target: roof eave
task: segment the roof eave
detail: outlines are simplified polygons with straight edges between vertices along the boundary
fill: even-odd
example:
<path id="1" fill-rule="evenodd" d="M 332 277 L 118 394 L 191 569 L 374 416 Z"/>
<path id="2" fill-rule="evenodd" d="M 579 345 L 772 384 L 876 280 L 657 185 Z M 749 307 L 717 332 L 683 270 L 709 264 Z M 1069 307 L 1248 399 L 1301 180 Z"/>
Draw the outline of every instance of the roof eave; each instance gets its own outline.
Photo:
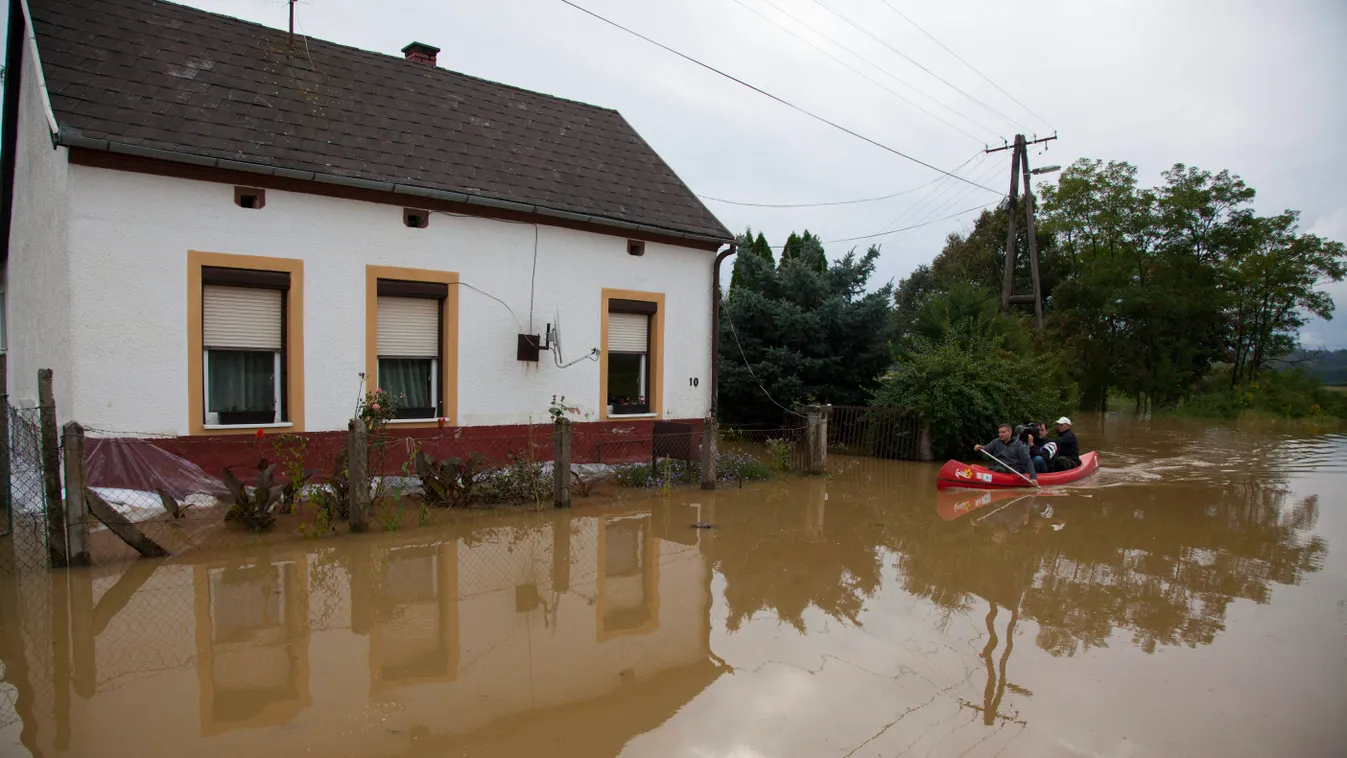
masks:
<path id="1" fill-rule="evenodd" d="M 610 228 L 623 234 L 644 233 L 704 243 L 732 243 L 733 236 L 702 234 L 660 226 L 632 222 L 599 215 L 572 212 L 544 205 L 503 200 L 490 197 L 403 184 L 373 181 L 322 173 L 296 170 L 253 163 L 151 148 L 86 137 L 65 131 L 57 131 L 56 144 L 69 148 L 95 150 L 175 163 L 214 168 L 398 194 L 480 206 L 500 210 L 524 213 Z"/>

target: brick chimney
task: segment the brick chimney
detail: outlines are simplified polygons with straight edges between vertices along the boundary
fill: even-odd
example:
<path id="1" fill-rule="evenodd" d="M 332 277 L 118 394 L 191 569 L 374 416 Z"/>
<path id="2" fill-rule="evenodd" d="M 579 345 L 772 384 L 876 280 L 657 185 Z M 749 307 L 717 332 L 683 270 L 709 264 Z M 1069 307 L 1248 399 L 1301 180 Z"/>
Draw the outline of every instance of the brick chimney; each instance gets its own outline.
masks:
<path id="1" fill-rule="evenodd" d="M 407 60 L 432 66 L 436 65 L 439 48 L 417 42 L 414 42 L 401 49 Z"/>

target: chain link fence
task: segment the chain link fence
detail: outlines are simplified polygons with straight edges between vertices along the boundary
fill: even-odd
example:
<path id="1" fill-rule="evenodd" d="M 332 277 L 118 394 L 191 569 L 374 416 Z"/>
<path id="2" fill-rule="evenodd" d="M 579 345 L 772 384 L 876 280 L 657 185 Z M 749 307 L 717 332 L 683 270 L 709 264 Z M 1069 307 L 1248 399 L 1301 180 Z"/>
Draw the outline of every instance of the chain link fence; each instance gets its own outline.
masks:
<path id="1" fill-rule="evenodd" d="M 12 573 L 45 568 L 49 565 L 47 503 L 43 477 L 42 452 L 39 409 L 16 409 L 6 402 L 3 410 L 8 426 L 8 453 L 0 478 L 8 479 L 0 496 L 4 498 L 4 513 L 0 518 L 0 526 L 8 530 L 0 538 L 0 573 Z"/>
<path id="2" fill-rule="evenodd" d="M 86 505 L 100 516 L 85 512 L 86 547 L 94 565 L 136 558 L 140 554 L 181 555 L 185 553 L 272 545 L 299 538 L 317 538 L 349 530 L 349 434 L 342 432 L 185 437 L 89 428 L 81 430 L 81 459 Z M 467 508 L 552 508 L 555 498 L 554 425 L 407 428 L 392 424 L 368 432 L 366 453 L 371 495 L 365 526 L 372 531 L 395 531 L 438 522 L 451 510 Z M 569 489 L 573 498 L 621 499 L 626 492 L 700 485 L 704 442 L 702 423 L 657 422 L 571 425 Z M 48 535 L 65 537 L 64 528 L 50 529 L 42 469 L 39 412 L 10 408 L 10 500 L 14 528 L 0 540 L 11 565 L 34 570 L 48 565 Z M 780 475 L 809 471 L 811 456 L 804 419 L 775 428 L 726 428 L 718 431 L 716 469 L 718 486 L 739 486 Z"/>

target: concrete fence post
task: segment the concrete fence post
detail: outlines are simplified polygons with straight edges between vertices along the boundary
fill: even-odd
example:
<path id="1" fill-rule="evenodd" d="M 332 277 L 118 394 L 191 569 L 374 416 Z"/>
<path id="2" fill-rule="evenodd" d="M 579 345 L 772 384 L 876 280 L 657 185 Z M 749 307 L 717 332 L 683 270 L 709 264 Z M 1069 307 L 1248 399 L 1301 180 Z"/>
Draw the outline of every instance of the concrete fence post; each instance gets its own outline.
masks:
<path id="1" fill-rule="evenodd" d="M 355 532 L 367 531 L 371 492 L 368 467 L 367 430 L 362 419 L 356 418 L 351 420 L 348 426 L 348 506 L 350 531 Z"/>
<path id="2" fill-rule="evenodd" d="M 809 473 L 816 474 L 826 473 L 827 461 L 827 416 L 823 406 L 811 405 L 806 408 L 807 426 L 807 441 L 809 453 Z"/>
<path id="3" fill-rule="evenodd" d="M 571 504 L 571 489 L 570 485 L 571 465 L 572 423 L 567 419 L 559 418 L 554 422 L 553 439 L 553 447 L 554 457 L 553 465 L 554 507 L 559 508 L 569 508 Z"/>
<path id="4" fill-rule="evenodd" d="M 926 462 L 933 461 L 934 457 L 930 425 L 926 422 L 922 422 L 919 433 L 917 460 Z"/>
<path id="5" fill-rule="evenodd" d="M 51 369 L 40 369 L 38 373 L 40 420 L 41 459 L 43 473 L 49 566 L 53 568 L 65 567 L 68 563 L 66 547 L 66 536 L 63 498 L 61 488 L 60 444 L 53 390 L 53 373 Z"/>
<path id="6" fill-rule="evenodd" d="M 717 465 L 718 456 L 717 447 L 717 440 L 718 426 L 715 418 L 708 415 L 703 424 L 700 469 L 700 487 L 704 490 L 712 490 L 716 488 L 718 476 Z"/>
<path id="7" fill-rule="evenodd" d="M 72 420 L 63 426 L 65 489 L 65 502 L 64 515 L 66 527 L 66 541 L 68 548 L 68 566 L 86 566 L 90 564 L 88 523 L 86 515 L 88 511 L 85 501 L 84 448 L 85 437 L 83 426 Z"/>

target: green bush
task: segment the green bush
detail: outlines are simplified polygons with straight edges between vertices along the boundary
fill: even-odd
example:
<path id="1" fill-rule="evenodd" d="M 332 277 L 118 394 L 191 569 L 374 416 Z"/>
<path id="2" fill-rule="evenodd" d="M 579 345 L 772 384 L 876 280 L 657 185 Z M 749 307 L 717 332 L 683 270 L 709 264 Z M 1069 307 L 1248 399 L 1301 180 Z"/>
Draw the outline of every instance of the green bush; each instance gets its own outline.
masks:
<path id="1" fill-rule="evenodd" d="M 994 438 L 999 423 L 1020 423 L 1058 416 L 1074 405 L 1071 388 L 1054 356 L 1032 350 L 1016 351 L 1005 349 L 1001 340 L 971 340 L 956 327 L 937 342 L 915 337 L 905 356 L 900 357 L 871 400 L 874 405 L 914 410 L 930 425 L 933 450 L 940 457 L 968 454 L 972 445 Z"/>
<path id="2" fill-rule="evenodd" d="M 1232 386 L 1229 371 L 1216 371 L 1197 393 L 1177 407 L 1171 414 L 1183 417 L 1232 420 L 1249 413 L 1292 419 L 1326 417 L 1347 418 L 1347 394 L 1322 387 L 1316 377 L 1300 368 L 1263 372 L 1255 380 L 1244 385 Z"/>

